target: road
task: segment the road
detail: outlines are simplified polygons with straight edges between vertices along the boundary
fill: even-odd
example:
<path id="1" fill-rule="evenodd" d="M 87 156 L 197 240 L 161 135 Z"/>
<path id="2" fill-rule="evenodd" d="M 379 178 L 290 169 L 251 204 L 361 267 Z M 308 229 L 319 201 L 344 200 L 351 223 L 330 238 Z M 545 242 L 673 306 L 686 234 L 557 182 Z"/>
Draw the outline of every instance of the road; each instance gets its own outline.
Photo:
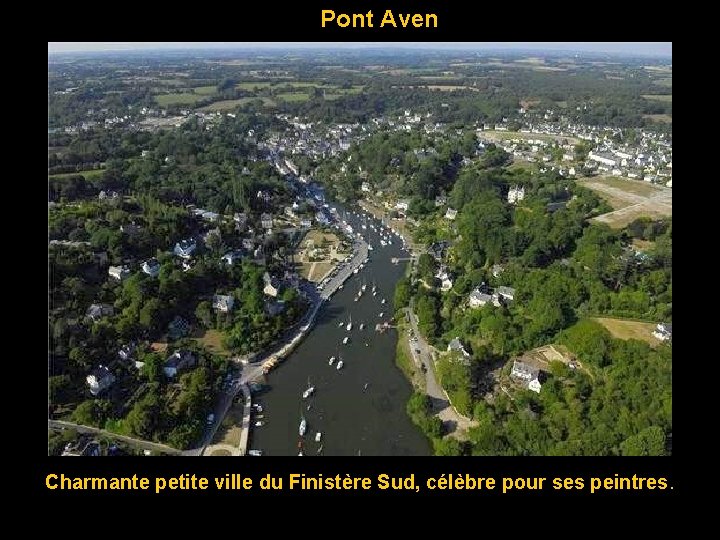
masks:
<path id="1" fill-rule="evenodd" d="M 117 434 L 106 430 L 93 427 L 76 424 L 69 422 L 54 420 L 49 420 L 49 428 L 58 429 L 74 429 L 81 433 L 85 433 L 108 436 L 108 437 L 134 445 L 144 449 L 157 451 L 177 455 L 193 455 L 162 444 Z"/>
<path id="2" fill-rule="evenodd" d="M 452 405 L 447 394 L 436 379 L 433 361 L 433 350 L 419 331 L 417 317 L 414 313 L 414 303 L 412 298 L 410 307 L 406 312 L 409 316 L 412 332 L 416 339 L 410 343 L 411 351 L 415 359 L 416 354 L 413 350 L 415 346 L 420 350 L 419 359 L 424 368 L 426 383 L 426 392 L 431 400 L 433 413 L 439 417 L 450 434 L 464 431 L 476 425 L 474 421 L 458 413 Z"/>

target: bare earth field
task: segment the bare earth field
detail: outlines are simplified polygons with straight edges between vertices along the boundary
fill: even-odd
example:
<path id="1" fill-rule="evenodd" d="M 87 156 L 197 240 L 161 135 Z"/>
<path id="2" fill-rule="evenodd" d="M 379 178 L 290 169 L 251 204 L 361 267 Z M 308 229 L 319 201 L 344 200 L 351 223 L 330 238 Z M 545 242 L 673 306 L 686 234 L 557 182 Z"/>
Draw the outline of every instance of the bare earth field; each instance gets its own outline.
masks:
<path id="1" fill-rule="evenodd" d="M 652 335 L 652 333 L 656 327 L 656 324 L 652 323 L 610 318 L 595 318 L 595 320 L 601 324 L 616 338 L 625 340 L 632 339 L 643 341 L 652 346 L 655 346 L 662 342 Z"/>
<path id="2" fill-rule="evenodd" d="M 585 186 L 597 192 L 603 196 L 615 210 L 594 218 L 595 221 L 602 222 L 614 228 L 622 228 L 639 217 L 647 217 L 655 219 L 672 215 L 672 189 L 638 181 L 613 177 L 602 177 L 580 182 Z"/>

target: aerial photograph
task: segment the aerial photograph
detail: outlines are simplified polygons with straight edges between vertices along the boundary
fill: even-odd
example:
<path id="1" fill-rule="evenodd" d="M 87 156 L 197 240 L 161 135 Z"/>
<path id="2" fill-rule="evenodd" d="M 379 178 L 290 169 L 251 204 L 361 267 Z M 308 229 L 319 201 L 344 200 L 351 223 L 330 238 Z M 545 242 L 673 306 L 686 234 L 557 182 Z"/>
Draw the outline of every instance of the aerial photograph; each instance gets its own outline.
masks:
<path id="1" fill-rule="evenodd" d="M 48 456 L 672 456 L 672 42 L 331 43 L 48 42 Z"/>

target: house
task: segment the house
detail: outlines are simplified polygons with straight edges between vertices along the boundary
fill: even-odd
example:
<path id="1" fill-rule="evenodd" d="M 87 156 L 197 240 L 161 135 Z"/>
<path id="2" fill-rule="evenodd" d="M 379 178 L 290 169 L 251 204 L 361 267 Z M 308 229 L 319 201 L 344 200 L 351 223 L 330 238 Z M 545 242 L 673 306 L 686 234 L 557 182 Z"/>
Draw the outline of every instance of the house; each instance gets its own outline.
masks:
<path id="1" fill-rule="evenodd" d="M 525 194 L 525 190 L 524 186 L 512 186 L 508 193 L 507 199 L 510 204 L 514 204 L 524 199 Z"/>
<path id="2" fill-rule="evenodd" d="M 168 325 L 168 339 L 178 339 L 185 336 L 189 333 L 190 329 L 190 324 L 186 320 L 179 316 L 176 316 Z"/>
<path id="3" fill-rule="evenodd" d="M 510 302 L 514 300 L 516 292 L 514 288 L 504 286 L 500 286 L 495 289 L 493 297 L 499 300 L 501 299 L 506 302 Z"/>
<path id="4" fill-rule="evenodd" d="M 196 358 L 190 351 L 177 351 L 169 356 L 166 360 L 163 366 L 163 371 L 168 378 L 172 378 L 176 376 L 178 372 L 184 369 L 192 367 L 196 364 Z"/>
<path id="5" fill-rule="evenodd" d="M 407 211 L 409 207 L 409 202 L 406 200 L 401 200 L 396 203 L 395 208 L 395 209 L 399 211 L 408 212 Z"/>
<path id="6" fill-rule="evenodd" d="M 273 226 L 273 217 L 271 214 L 267 213 L 262 213 L 261 216 L 261 226 L 265 229 L 271 229 Z"/>
<path id="7" fill-rule="evenodd" d="M 226 313 L 232 310 L 234 303 L 234 297 L 230 295 L 214 295 L 212 305 L 212 307 L 218 311 Z"/>
<path id="8" fill-rule="evenodd" d="M 234 264 L 242 259 L 242 253 L 236 249 L 225 254 L 220 260 L 224 262 L 229 265 L 233 265 Z"/>
<path id="9" fill-rule="evenodd" d="M 250 238 L 243 238 L 241 242 L 242 248 L 246 250 L 247 251 L 252 252 L 255 248 L 255 243 L 254 239 Z"/>
<path id="10" fill-rule="evenodd" d="M 285 302 L 281 300 L 277 301 L 268 301 L 265 305 L 267 313 L 271 316 L 275 316 L 281 313 L 285 310 L 286 306 Z"/>
<path id="11" fill-rule="evenodd" d="M 436 196 L 435 201 L 435 207 L 439 207 L 443 206 L 447 204 L 447 197 L 445 196 Z"/>
<path id="12" fill-rule="evenodd" d="M 371 187 L 369 183 L 367 182 L 363 182 L 361 186 L 361 190 L 364 192 L 369 192 L 371 191 Z"/>
<path id="13" fill-rule="evenodd" d="M 449 343 L 447 348 L 447 352 L 460 352 L 464 358 L 468 358 L 471 356 L 465 349 L 458 337 L 452 339 Z"/>
<path id="14" fill-rule="evenodd" d="M 142 271 L 152 277 L 156 277 L 159 273 L 160 269 L 160 265 L 156 258 L 151 258 L 142 263 Z"/>
<path id="15" fill-rule="evenodd" d="M 300 223 L 301 227 L 305 228 L 309 228 L 312 226 L 312 222 L 311 219 L 307 218 L 303 218 Z"/>
<path id="16" fill-rule="evenodd" d="M 454 209 L 450 208 L 448 208 L 444 217 L 449 220 L 455 220 L 456 217 L 458 212 Z"/>
<path id="17" fill-rule="evenodd" d="M 124 224 L 120 226 L 120 231 L 123 233 L 129 235 L 127 236 L 132 236 L 136 235 L 140 231 L 140 227 L 133 223 L 129 223 L 131 224 Z"/>
<path id="18" fill-rule="evenodd" d="M 204 211 L 200 214 L 203 220 L 214 222 L 218 220 L 220 216 L 218 215 L 220 214 L 210 211 Z"/>
<path id="19" fill-rule="evenodd" d="M 528 384 L 528 389 L 537 393 L 540 393 L 541 388 L 541 384 L 538 378 L 533 378 Z"/>
<path id="20" fill-rule="evenodd" d="M 511 376 L 528 382 L 534 379 L 537 379 L 540 370 L 537 368 L 521 360 L 516 359 L 514 361 L 511 373 Z"/>
<path id="21" fill-rule="evenodd" d="M 428 249 L 428 253 L 437 261 L 443 260 L 446 255 L 449 245 L 449 241 L 438 241 L 430 245 Z"/>
<path id="22" fill-rule="evenodd" d="M 126 361 L 130 360 L 134 354 L 137 348 L 137 344 L 134 342 L 130 342 L 132 343 L 127 344 L 120 348 L 118 352 L 118 356 L 121 360 Z"/>
<path id="23" fill-rule="evenodd" d="M 91 371 L 89 375 L 87 375 L 86 380 L 92 395 L 96 396 L 108 388 L 114 383 L 115 379 L 114 375 L 109 371 L 107 367 L 101 365 Z"/>
<path id="24" fill-rule="evenodd" d="M 653 330 L 653 336 L 662 341 L 671 340 L 672 336 L 672 323 L 658 323 L 654 332 Z"/>
<path id="25" fill-rule="evenodd" d="M 175 244 L 174 251 L 174 255 L 184 258 L 190 258 L 196 249 L 196 243 L 194 239 L 185 239 Z"/>
<path id="26" fill-rule="evenodd" d="M 244 230 L 245 227 L 247 222 L 247 214 L 243 212 L 244 213 L 235 213 L 233 217 L 233 219 L 236 225 L 236 230 L 240 231 Z"/>
<path id="27" fill-rule="evenodd" d="M 103 318 L 103 317 L 113 315 L 114 309 L 112 305 L 106 304 L 93 304 L 89 306 L 86 312 L 86 317 L 90 319 L 95 322 Z"/>
<path id="28" fill-rule="evenodd" d="M 567 204 L 566 202 L 555 202 L 553 203 L 548 203 L 546 206 L 546 211 L 551 213 L 561 209 L 565 208 Z"/>
<path id="29" fill-rule="evenodd" d="M 263 278 L 265 285 L 263 291 L 266 295 L 273 297 L 277 297 L 280 289 L 280 285 L 279 281 L 275 278 L 271 277 L 268 272 L 265 272 Z"/>
<path id="30" fill-rule="evenodd" d="M 126 264 L 121 266 L 110 266 L 108 270 L 108 274 L 110 277 L 121 281 L 128 277 L 130 273 L 129 267 Z"/>
<path id="31" fill-rule="evenodd" d="M 475 288 L 470 294 L 469 299 L 469 306 L 472 308 L 477 308 L 485 305 L 492 300 L 492 297 L 488 294 L 481 292 L 479 288 Z"/>

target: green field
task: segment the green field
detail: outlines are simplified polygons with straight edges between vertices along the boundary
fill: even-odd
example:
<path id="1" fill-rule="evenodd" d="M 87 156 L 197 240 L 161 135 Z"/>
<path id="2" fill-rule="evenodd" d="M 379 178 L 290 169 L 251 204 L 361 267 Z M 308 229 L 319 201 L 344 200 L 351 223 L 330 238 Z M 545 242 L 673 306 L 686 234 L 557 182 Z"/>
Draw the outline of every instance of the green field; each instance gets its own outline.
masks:
<path id="1" fill-rule="evenodd" d="M 69 173 L 53 174 L 48 176 L 51 178 L 66 178 L 72 176 L 80 175 L 84 176 L 86 180 L 89 179 L 100 176 L 106 169 L 90 169 L 92 170 L 87 170 Z"/>
<path id="2" fill-rule="evenodd" d="M 672 123 L 672 116 L 665 114 L 651 114 L 649 115 L 644 115 L 642 117 L 650 120 L 654 122 L 667 123 Z"/>
<path id="3" fill-rule="evenodd" d="M 307 101 L 310 97 L 309 93 L 283 93 L 275 95 L 275 97 L 281 100 L 288 102 L 302 102 Z"/>
<path id="4" fill-rule="evenodd" d="M 194 105 L 197 101 L 201 100 L 203 96 L 191 93 L 182 93 L 180 94 L 163 94 L 155 96 L 155 99 L 159 106 L 163 107 L 167 107 L 171 105 Z"/>
<path id="5" fill-rule="evenodd" d="M 653 101 L 664 102 L 672 102 L 672 94 L 667 95 L 653 94 L 649 94 L 645 95 L 642 95 L 643 98 L 647 100 Z"/>
<path id="6" fill-rule="evenodd" d="M 212 95 L 216 93 L 217 91 L 217 87 L 215 86 L 209 85 L 211 86 L 204 86 L 193 88 L 195 94 L 204 96 L 208 95 Z"/>
<path id="7" fill-rule="evenodd" d="M 225 100 L 216 102 L 198 109 L 201 112 L 209 112 L 231 110 L 250 102 L 260 99 L 265 107 L 271 107 L 275 105 L 275 103 L 272 99 L 264 97 L 247 97 L 235 100 Z"/>

